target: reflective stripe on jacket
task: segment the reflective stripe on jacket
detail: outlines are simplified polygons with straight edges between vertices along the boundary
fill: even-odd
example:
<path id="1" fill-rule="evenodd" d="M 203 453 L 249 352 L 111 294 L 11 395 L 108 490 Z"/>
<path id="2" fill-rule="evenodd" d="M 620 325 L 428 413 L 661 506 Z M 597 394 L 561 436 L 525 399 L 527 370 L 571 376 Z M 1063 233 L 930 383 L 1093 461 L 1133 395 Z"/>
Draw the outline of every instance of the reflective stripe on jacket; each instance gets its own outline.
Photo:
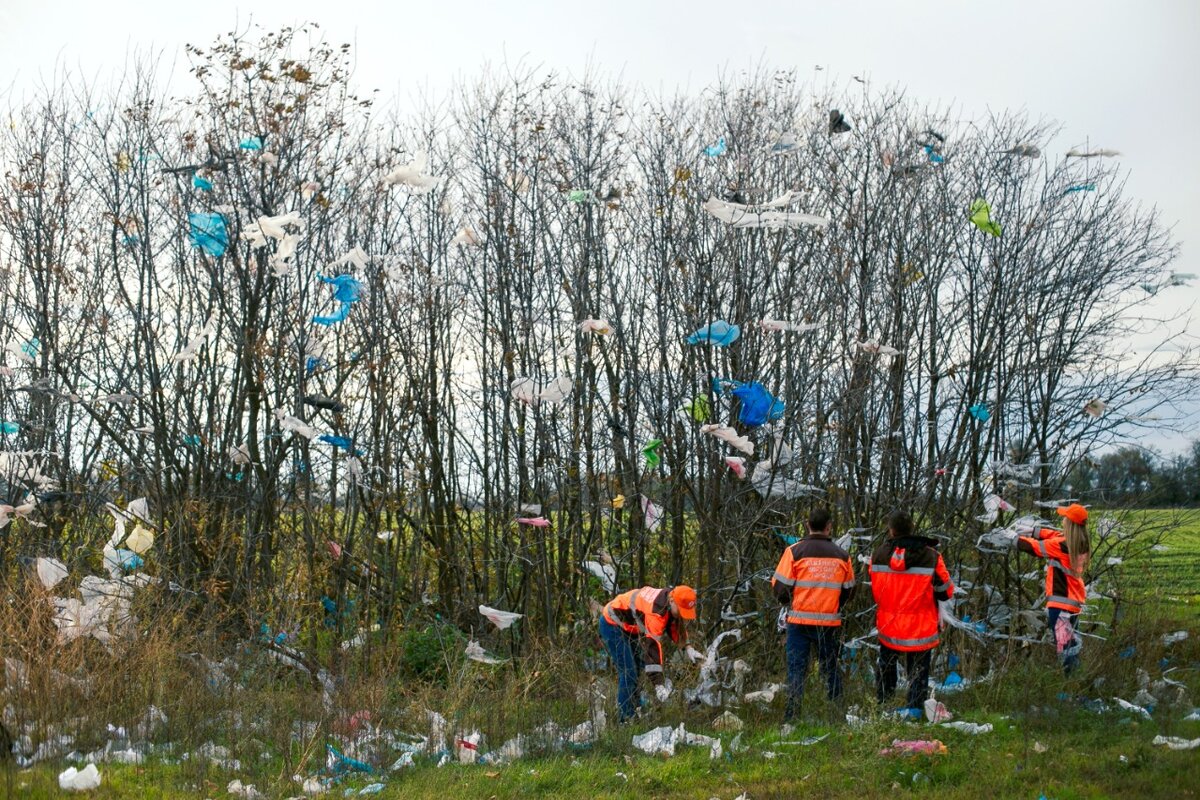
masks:
<path id="1" fill-rule="evenodd" d="M 1034 537 L 1018 537 L 1018 550 L 1047 559 L 1047 567 L 1045 588 L 1047 608 L 1056 608 L 1072 613 L 1080 613 L 1086 600 L 1086 587 L 1081 575 L 1074 571 L 1064 535 L 1058 529 L 1042 528 L 1036 531 Z"/>
<path id="2" fill-rule="evenodd" d="M 662 683 L 665 660 L 663 640 L 665 635 L 682 646 L 686 641 L 686 635 L 678 621 L 670 613 L 670 598 L 668 590 L 650 587 L 625 591 L 604 606 L 603 615 L 605 620 L 623 629 L 627 634 L 638 636 L 642 649 L 644 670 L 655 685 Z"/>
<path id="3" fill-rule="evenodd" d="M 810 535 L 784 550 L 772 579 L 773 590 L 779 602 L 789 605 L 787 619 L 788 623 L 825 626 L 841 626 L 841 609 L 852 592 L 855 584 L 850 555 L 826 536 Z"/>
<path id="4" fill-rule="evenodd" d="M 922 651 L 931 649 L 939 643 L 939 619 L 937 602 L 953 596 L 954 588 L 942 558 L 935 548 L 936 541 L 923 537 L 904 537 L 887 541 L 874 551 L 870 565 L 872 593 L 877 604 L 876 622 L 880 644 L 897 651 Z"/>

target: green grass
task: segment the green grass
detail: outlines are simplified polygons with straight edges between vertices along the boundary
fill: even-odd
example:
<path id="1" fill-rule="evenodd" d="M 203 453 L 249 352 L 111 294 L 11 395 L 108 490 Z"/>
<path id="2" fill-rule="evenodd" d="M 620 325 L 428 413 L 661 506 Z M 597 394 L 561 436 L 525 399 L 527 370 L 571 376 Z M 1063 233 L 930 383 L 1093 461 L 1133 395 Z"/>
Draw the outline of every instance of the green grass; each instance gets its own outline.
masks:
<path id="1" fill-rule="evenodd" d="M 1120 578 L 1131 591 L 1134 600 L 1152 603 L 1159 607 L 1159 613 L 1181 622 L 1193 624 L 1200 622 L 1200 511 L 1162 510 L 1128 511 L 1130 526 L 1145 525 L 1151 529 L 1158 526 L 1170 526 L 1161 543 L 1168 548 L 1165 552 L 1150 551 L 1120 566 Z"/>
<path id="2" fill-rule="evenodd" d="M 851 796 L 865 798 L 918 795 L 945 798 L 1050 798 L 1054 800 L 1112 797 L 1195 797 L 1200 795 L 1200 759 L 1195 752 L 1175 752 L 1149 744 L 1159 725 L 1120 717 L 1094 715 L 1071 704 L 1052 703 L 1045 712 L 1011 715 L 971 714 L 972 719 L 992 721 L 997 730 L 977 737 L 923 725 L 877 722 L 859 730 L 806 726 L 788 738 L 831 730 L 829 739 L 809 747 L 779 744 L 778 733 L 762 728 L 743 736 L 751 750 L 711 762 L 703 748 L 683 748 L 671 759 L 630 753 L 627 731 L 617 734 L 593 752 L 522 760 L 506 766 L 422 765 L 388 777 L 381 798 L 480 798 L 563 797 L 596 798 L 732 798 L 746 791 L 750 798 Z M 222 797 L 232 774 L 175 765 L 155 764 L 142 767 L 112 765 L 102 769 L 104 783 L 91 796 L 98 798 Z M 47 767 L 8 775 L 7 797 L 59 797 L 54 770 Z M 949 748 L 946 756 L 898 757 L 878 755 L 895 738 L 924 738 L 938 737 Z M 256 785 L 271 797 L 298 796 L 300 787 L 285 778 L 261 780 Z M 1175 735 L 1200 737 L 1200 722 L 1177 723 Z M 341 796 L 346 787 L 364 787 L 370 780 L 356 779 L 333 788 L 328 795 Z M 1035 742 L 1046 746 L 1046 752 L 1035 752 Z M 765 758 L 764 751 L 778 753 L 774 759 Z"/>

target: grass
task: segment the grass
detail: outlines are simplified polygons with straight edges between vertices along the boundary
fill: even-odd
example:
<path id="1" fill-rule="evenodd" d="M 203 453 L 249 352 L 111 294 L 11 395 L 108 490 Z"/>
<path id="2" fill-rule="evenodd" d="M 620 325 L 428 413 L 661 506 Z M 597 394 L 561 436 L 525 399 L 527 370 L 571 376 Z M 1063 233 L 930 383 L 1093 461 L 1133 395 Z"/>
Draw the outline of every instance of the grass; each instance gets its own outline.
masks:
<path id="1" fill-rule="evenodd" d="M 731 734 L 712 729 L 718 709 L 688 710 L 676 702 L 627 728 L 612 728 L 589 749 L 545 752 L 504 765 L 437 765 L 433 756 L 418 756 L 415 766 L 379 776 L 347 778 L 324 795 L 338 798 L 380 779 L 380 798 L 722 798 L 926 796 L 944 798 L 1184 798 L 1200 796 L 1200 751 L 1175 752 L 1150 743 L 1156 734 L 1200 738 L 1200 722 L 1182 720 L 1195 701 L 1177 707 L 1163 702 L 1149 721 L 1122 712 L 1096 713 L 1081 701 L 1135 696 L 1139 670 L 1155 679 L 1167 671 L 1200 698 L 1200 522 L 1191 517 L 1164 539 L 1170 550 L 1128 560 L 1116 573 L 1126 609 L 1107 642 L 1088 642 L 1082 672 L 1066 681 L 1044 648 L 1015 646 L 983 655 L 957 632 L 946 634 L 941 651 L 960 653 L 968 676 L 994 669 L 999 678 L 943 699 L 960 720 L 993 723 L 995 731 L 980 736 L 877 717 L 858 729 L 840 722 L 844 711 L 820 700 L 816 676 L 810 676 L 805 723 L 783 740 L 828 733 L 828 738 L 812 746 L 784 745 L 779 732 L 780 698 L 772 709 L 734 708 L 746 724 L 743 752 L 730 752 Z M 31 674 L 28 693 L 9 694 L 9 713 L 20 719 L 68 720 L 82 707 L 129 727 L 151 702 L 167 710 L 172 722 L 155 737 L 156 749 L 142 766 L 101 763 L 102 786 L 87 796 L 98 798 L 228 797 L 226 787 L 235 777 L 275 799 L 302 794 L 292 775 L 312 776 L 322 767 L 325 742 L 345 748 L 340 722 L 322 709 L 310 686 L 245 655 L 232 688 L 213 690 L 180 664 L 166 636 L 141 638 L 114 671 L 92 650 L 49 647 L 42 663 L 74 675 L 73 657 L 97 675 L 90 693 L 65 692 L 43 673 Z M 338 707 L 378 710 L 371 720 L 386 730 L 426 733 L 422 709 L 438 708 L 460 728 L 488 733 L 487 750 L 552 718 L 569 725 L 584 718 L 588 675 L 579 671 L 579 648 L 561 648 L 524 659 L 520 668 L 448 664 L 443 685 L 407 680 L 394 652 L 378 652 L 342 676 Z M 710 762 L 707 748 L 681 747 L 672 759 L 645 755 L 631 747 L 631 735 L 683 721 L 692 732 L 721 736 L 726 754 Z M 55 757 L 26 770 L 0 770 L 0 789 L 7 798 L 60 798 L 56 775 L 70 762 Z M 949 748 L 942 756 L 892 757 L 878 752 L 894 739 L 938 738 Z M 188 755 L 208 740 L 227 745 L 242 766 L 232 771 Z M 875 713 L 870 684 L 859 675 L 849 677 L 845 703 Z M 80 729 L 75 747 L 84 753 L 102 745 L 106 737 L 102 729 Z M 1153 526 L 1178 521 L 1169 511 L 1136 512 L 1129 520 Z M 1184 627 L 1193 633 L 1186 642 L 1166 646 L 1161 634 Z M 767 670 L 751 682 L 782 679 L 782 654 Z M 363 757 L 377 765 L 390 765 L 398 753 L 387 749 Z M 315 723 L 310 734 L 295 736 L 299 719 Z M 602 673 L 596 684 L 611 696 L 613 679 Z M 35 663 L 37 651 L 30 644 L 21 657 Z M 677 682 L 688 686 L 695 677 L 679 674 Z M 54 733 L 42 721 L 39 738 Z"/>
<path id="2" fill-rule="evenodd" d="M 732 798 L 744 792 L 751 798 L 852 796 L 866 798 L 917 795 L 944 798 L 1037 798 L 1043 795 L 1054 800 L 1111 797 L 1195 797 L 1200 795 L 1200 763 L 1195 752 L 1175 752 L 1149 744 L 1159 726 L 1122 717 L 1094 715 L 1070 703 L 1052 703 L 1025 715 L 971 714 L 976 721 L 989 720 L 997 727 L 993 733 L 975 736 L 929 726 L 880 721 L 857 730 L 806 725 L 788 738 L 830 731 L 830 738 L 809 747 L 781 744 L 776 730 L 761 727 L 742 736 L 750 750 L 710 762 L 705 748 L 683 748 L 672 759 L 628 753 L 625 731 L 590 752 L 522 760 L 506 766 L 419 765 L 388 777 L 380 798 L 487 798 L 556 797 L 605 798 Z M 177 765 L 159 763 L 141 767 L 111 765 L 103 769 L 104 781 L 95 798 L 158 798 L 224 796 L 226 783 L 234 776 L 216 770 L 192 771 Z M 8 776 L 8 797 L 59 797 L 52 768 L 43 768 Z M 947 744 L 947 755 L 898 758 L 878 755 L 894 738 L 919 738 L 934 736 Z M 299 794 L 299 786 L 285 778 L 275 783 L 259 781 L 258 787 L 274 798 Z M 1200 737 L 1200 722 L 1176 724 L 1175 735 Z M 358 779 L 333 788 L 331 795 L 366 786 L 370 779 Z"/>

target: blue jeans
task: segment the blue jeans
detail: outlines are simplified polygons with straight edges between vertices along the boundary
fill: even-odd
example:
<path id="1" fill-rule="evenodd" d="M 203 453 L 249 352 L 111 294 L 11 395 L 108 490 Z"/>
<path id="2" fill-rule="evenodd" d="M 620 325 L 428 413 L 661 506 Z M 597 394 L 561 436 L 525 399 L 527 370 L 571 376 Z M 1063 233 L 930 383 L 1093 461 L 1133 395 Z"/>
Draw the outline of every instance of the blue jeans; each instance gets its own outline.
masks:
<path id="1" fill-rule="evenodd" d="M 626 633 L 621 627 L 609 623 L 602 615 L 599 624 L 600 637 L 604 643 L 618 677 L 618 699 L 619 719 L 622 723 L 633 717 L 638 703 L 638 678 L 643 664 L 636 637 Z"/>
<path id="2" fill-rule="evenodd" d="M 824 626 L 788 623 L 786 627 L 786 651 L 789 694 L 785 714 L 785 721 L 792 719 L 797 712 L 803 696 L 804 686 L 812 647 L 816 646 L 821 672 L 826 681 L 828 698 L 832 700 L 839 698 L 842 693 L 842 681 L 838 666 L 841 643 L 841 626 Z"/>
<path id="3" fill-rule="evenodd" d="M 1077 624 L 1078 615 L 1058 608 L 1048 607 L 1047 612 L 1047 620 L 1052 642 L 1056 644 L 1055 626 L 1060 616 L 1065 614 L 1074 630 Z M 1069 675 L 1079 663 L 1079 657 L 1077 653 L 1060 656 L 1064 669 L 1064 674 Z M 1076 637 L 1080 636 L 1076 632 Z"/>

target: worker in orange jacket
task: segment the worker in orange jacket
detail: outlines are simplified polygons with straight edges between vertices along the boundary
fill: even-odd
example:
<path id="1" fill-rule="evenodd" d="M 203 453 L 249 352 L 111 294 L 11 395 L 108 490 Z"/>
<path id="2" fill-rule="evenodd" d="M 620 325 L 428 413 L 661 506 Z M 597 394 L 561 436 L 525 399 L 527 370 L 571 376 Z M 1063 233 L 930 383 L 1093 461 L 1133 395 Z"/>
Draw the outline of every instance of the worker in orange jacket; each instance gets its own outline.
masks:
<path id="1" fill-rule="evenodd" d="M 1019 551 L 1047 559 L 1045 590 L 1048 626 L 1067 675 L 1077 666 L 1081 640 L 1075 630 L 1076 622 L 1086 600 L 1085 574 L 1090 562 L 1090 543 L 1087 530 L 1088 510 L 1079 503 L 1057 508 L 1057 513 L 1063 517 L 1063 530 L 1040 528 L 1030 531 L 1030 536 L 1014 536 Z"/>
<path id="2" fill-rule="evenodd" d="M 696 619 L 696 591 L 689 586 L 681 585 L 672 588 L 660 589 L 652 587 L 630 590 L 617 596 L 604 607 L 599 624 L 600 634 L 618 674 L 618 705 L 620 722 L 628 721 L 634 714 L 637 706 L 639 672 L 643 671 L 654 686 L 657 699 L 664 703 L 671 694 L 672 684 L 664 674 L 665 658 L 663 639 L 668 637 L 683 648 L 687 641 L 685 621 Z"/>
<path id="3" fill-rule="evenodd" d="M 809 515 L 807 536 L 785 549 L 771 579 L 775 597 L 787 607 L 786 659 L 789 691 L 784 721 L 792 719 L 799 709 L 808 668 L 811 649 L 816 646 L 821 673 L 826 682 L 828 696 L 832 701 L 842 695 L 842 684 L 837 662 L 841 647 L 841 610 L 853 592 L 855 584 L 850 555 L 832 541 L 833 517 L 827 508 L 817 508 Z"/>
<path id="4" fill-rule="evenodd" d="M 904 654 L 908 681 L 907 704 L 899 713 L 910 718 L 920 718 L 927 695 L 932 650 L 939 644 L 939 623 L 938 602 L 948 600 L 953 594 L 954 588 L 942 558 L 936 549 L 936 540 L 915 535 L 913 521 L 907 513 L 898 510 L 889 517 L 888 539 L 873 552 L 870 568 L 872 591 L 877 604 L 876 619 L 880 649 L 876 679 L 877 698 L 881 704 L 896 691 L 898 680 L 897 670 L 900 656 Z"/>

